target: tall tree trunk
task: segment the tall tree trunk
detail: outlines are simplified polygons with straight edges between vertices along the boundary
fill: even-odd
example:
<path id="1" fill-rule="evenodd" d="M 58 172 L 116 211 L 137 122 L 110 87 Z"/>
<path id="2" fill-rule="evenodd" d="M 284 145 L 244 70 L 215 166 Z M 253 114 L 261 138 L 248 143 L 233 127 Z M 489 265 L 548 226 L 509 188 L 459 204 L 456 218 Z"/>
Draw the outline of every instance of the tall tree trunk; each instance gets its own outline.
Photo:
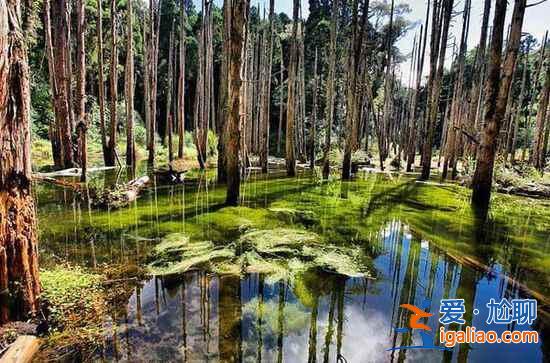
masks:
<path id="1" fill-rule="evenodd" d="M 173 22 L 169 37 L 169 45 L 168 64 L 167 91 L 166 102 L 166 119 L 165 132 L 167 136 L 168 142 L 168 162 L 170 167 L 173 159 L 172 140 L 172 100 L 173 78 L 173 60 L 174 38 L 174 27 L 175 23 Z"/>
<path id="2" fill-rule="evenodd" d="M 136 162 L 134 131 L 134 119 L 133 115 L 134 111 L 134 59 L 133 36 L 133 0 L 128 0 L 127 5 L 127 18 L 126 63 L 125 69 L 126 117 L 127 138 L 126 139 L 126 165 L 135 168 Z"/>
<path id="3" fill-rule="evenodd" d="M 160 0 L 150 0 L 149 3 L 150 8 L 149 11 L 150 14 L 149 25 L 150 30 L 149 35 L 149 48 L 148 50 L 149 58 L 148 62 L 149 66 L 149 85 L 148 89 L 149 95 L 149 113 L 148 152 L 148 163 L 153 166 L 155 161 L 156 137 L 156 130 L 157 98 L 157 84 L 158 76 L 157 72 L 158 68 L 159 40 L 160 18 Z"/>
<path id="4" fill-rule="evenodd" d="M 181 0 L 180 20 L 179 49 L 179 68 L 178 91 L 178 158 L 183 158 L 184 154 L 185 134 L 185 71 L 186 49 L 186 22 L 185 1 Z"/>
<path id="5" fill-rule="evenodd" d="M 67 63 L 68 31 L 69 25 L 67 22 L 67 5 L 66 0 L 54 0 L 52 8 L 52 19 L 54 19 L 52 38 L 53 38 L 54 72 L 54 76 L 56 79 L 56 89 L 57 93 L 54 97 L 56 104 L 54 108 L 57 112 L 57 118 L 58 132 L 61 150 L 62 167 L 67 168 L 75 167 L 70 114 L 72 105 L 69 102 L 69 97 L 70 89 L 66 88 L 68 84 Z"/>
<path id="6" fill-rule="evenodd" d="M 99 109 L 100 129 L 102 148 L 105 165 L 108 165 L 108 150 L 105 117 L 105 90 L 103 53 L 103 23 L 102 4 L 103 0 L 98 0 L 98 16 L 97 23 L 98 55 L 97 53 L 98 61 L 98 97 Z"/>
<path id="7" fill-rule="evenodd" d="M 283 122 L 284 94 L 284 64 L 283 49 L 281 40 L 279 40 L 281 56 L 280 65 L 280 73 L 279 96 L 280 101 L 279 106 L 279 121 L 277 135 L 277 155 L 281 154 L 282 129 Z"/>
<path id="8" fill-rule="evenodd" d="M 267 38 L 265 41 L 267 45 L 264 60 L 264 65 L 262 74 L 263 78 L 262 86 L 261 113 L 260 112 L 261 122 L 260 163 L 263 173 L 267 173 L 268 169 L 269 139 L 270 124 L 271 86 L 272 57 L 273 49 L 274 16 L 274 0 L 270 0 L 269 15 L 269 23 L 267 31 Z"/>
<path id="9" fill-rule="evenodd" d="M 547 123 L 548 115 L 548 109 L 550 94 L 550 52 L 546 50 L 545 43 L 541 51 L 546 53 L 545 58 L 546 65 L 545 68 L 545 79 L 543 87 L 539 96 L 539 106 L 536 119 L 536 125 L 532 158 L 533 165 L 539 170 L 541 171 L 545 168 L 546 151 L 545 149 L 548 136 L 547 137 L 548 130 L 545 130 L 545 126 L 548 127 Z"/>
<path id="10" fill-rule="evenodd" d="M 434 53 L 431 62 L 431 72 L 436 72 L 432 75 L 433 81 L 429 95 L 428 104 L 428 115 L 426 119 L 425 132 L 425 138 L 422 153 L 422 166 L 421 179 L 425 180 L 429 179 L 431 170 L 432 148 L 433 138 L 439 107 L 439 101 L 441 89 L 441 84 L 443 75 L 448 36 L 452 13 L 453 4 L 454 0 L 443 0 L 441 12 L 441 21 L 442 25 L 440 34 L 432 34 L 432 41 L 435 36 L 434 47 L 431 48 Z M 435 63 L 438 63 L 437 71 L 435 69 Z"/>
<path id="11" fill-rule="evenodd" d="M 48 63 L 49 80 L 50 90 L 52 97 L 52 104 L 54 111 L 54 122 L 50 124 L 49 135 L 51 142 L 53 159 L 55 167 L 61 169 L 63 165 L 62 153 L 60 137 L 59 133 L 61 120 L 59 116 L 58 104 L 57 100 L 58 94 L 56 83 L 57 81 L 55 75 L 55 61 L 53 49 L 52 30 L 51 18 L 50 13 L 51 9 L 50 0 L 44 0 L 44 19 L 45 41 L 45 50 L 47 55 Z"/>
<path id="12" fill-rule="evenodd" d="M 505 16 L 507 4 L 506 0 L 497 0 L 493 25 L 491 46 L 487 80 L 485 91 L 485 104 L 484 127 L 478 152 L 475 172 L 472 182 L 473 193 L 471 202 L 484 210 L 488 209 L 490 198 L 497 139 L 505 111 L 512 80 L 513 71 L 518 52 L 526 4 L 526 0 L 515 0 L 510 35 L 504 62 L 501 70 L 501 57 Z"/>
<path id="13" fill-rule="evenodd" d="M 109 136 L 106 156 L 107 159 L 106 166 L 114 166 L 116 161 L 117 155 L 116 147 L 117 145 L 117 114 L 118 78 L 117 71 L 118 61 L 117 38 L 117 19 L 116 0 L 111 0 L 110 6 L 111 28 L 111 48 L 110 67 L 109 84 L 110 106 L 110 119 Z"/>
<path id="14" fill-rule="evenodd" d="M 430 0 L 428 0 L 425 22 L 424 26 L 421 28 L 418 51 L 422 50 L 417 66 L 416 72 L 416 84 L 411 107 L 411 116 L 412 120 L 409 132 L 409 137 L 407 157 L 407 164 L 406 171 L 411 172 L 415 160 L 416 148 L 417 143 L 416 138 L 418 132 L 417 127 L 418 126 L 416 112 L 421 83 L 424 64 L 427 41 L 428 27 L 430 11 Z"/>
<path id="15" fill-rule="evenodd" d="M 220 183 L 224 183 L 227 181 L 227 177 L 225 161 L 225 140 L 223 136 L 223 131 L 227 116 L 229 79 L 228 68 L 229 64 L 230 36 L 231 4 L 230 0 L 224 0 L 223 10 L 224 16 L 223 46 L 222 51 L 222 59 L 220 75 L 218 102 L 218 118 L 217 125 L 218 141 L 217 180 Z"/>
<path id="16" fill-rule="evenodd" d="M 491 4 L 492 0 L 484 0 L 484 9 L 481 28 L 480 40 L 478 45 L 474 67 L 472 86 L 470 93 L 470 97 L 467 126 L 472 134 L 475 134 L 477 130 L 477 121 L 476 123 L 477 110 L 479 106 L 480 96 L 483 84 L 483 71 L 485 60 L 488 31 L 489 18 L 491 9 Z M 475 155 L 476 145 L 472 141 L 468 149 L 468 153 Z"/>
<path id="17" fill-rule="evenodd" d="M 325 137 L 325 143 L 323 153 L 323 179 L 328 179 L 330 172 L 330 155 L 332 132 L 332 127 L 334 120 L 335 94 L 336 53 L 337 23 L 338 22 L 339 6 L 339 0 L 333 0 L 331 19 L 330 32 L 329 59 L 329 65 L 328 74 L 326 82 L 326 102 L 325 115 L 326 122 Z"/>
<path id="18" fill-rule="evenodd" d="M 240 134 L 240 94 L 242 82 L 241 77 L 241 71 L 244 54 L 244 40 L 245 26 L 247 22 L 249 4 L 248 0 L 226 0 L 231 2 L 231 19 L 229 27 L 230 32 L 229 37 L 230 40 L 228 70 L 229 78 L 228 118 L 224 128 L 224 133 L 226 152 L 227 184 L 227 191 L 226 200 L 227 204 L 234 205 L 238 204 L 240 189 L 240 168 L 239 164 Z"/>
<path id="19" fill-rule="evenodd" d="M 22 27 L 22 5 L 20 0 L 8 0 L 0 2 L 0 144 L 2 155 L 0 162 L 0 292 L 0 324 L 14 318 L 24 318 L 37 312 L 39 307 L 38 297 L 40 292 L 35 207 L 31 192 L 31 166 L 30 93 L 29 70 L 27 59 L 27 49 Z"/>
<path id="20" fill-rule="evenodd" d="M 298 49 L 297 38 L 298 16 L 300 5 L 300 0 L 293 0 L 293 20 L 292 29 L 289 67 L 288 78 L 287 114 L 286 127 L 286 143 L 285 147 L 286 155 L 286 167 L 288 176 L 296 176 L 296 164 L 295 131 L 295 125 L 296 117 L 295 113 L 296 99 L 296 88 L 297 82 L 296 78 L 297 72 Z"/>
<path id="21" fill-rule="evenodd" d="M 79 149 L 80 165 L 82 169 L 81 178 L 82 183 L 86 181 L 87 159 L 87 142 L 86 137 L 87 127 L 86 104 L 86 65 L 85 42 L 86 24 L 85 5 L 83 0 L 77 0 L 76 3 L 77 27 L 77 63 L 76 86 L 76 115 L 79 144 Z"/>
<path id="22" fill-rule="evenodd" d="M 310 137 L 309 148 L 310 156 L 309 154 L 310 163 L 310 167 L 313 171 L 315 167 L 316 147 L 316 131 L 317 123 L 318 101 L 317 102 L 318 94 L 318 49 L 315 48 L 314 70 L 313 99 L 313 106 L 311 118 L 311 124 Z"/>

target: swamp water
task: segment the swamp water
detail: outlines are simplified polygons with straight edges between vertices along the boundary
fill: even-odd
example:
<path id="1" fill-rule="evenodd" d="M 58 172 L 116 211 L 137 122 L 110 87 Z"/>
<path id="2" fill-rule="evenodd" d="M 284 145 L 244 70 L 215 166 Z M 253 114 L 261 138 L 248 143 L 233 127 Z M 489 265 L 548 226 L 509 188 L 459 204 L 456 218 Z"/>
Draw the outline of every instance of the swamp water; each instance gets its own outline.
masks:
<path id="1" fill-rule="evenodd" d="M 469 191 L 458 186 L 419 182 L 402 176 L 366 175 L 353 182 L 334 181 L 323 183 L 306 173 L 297 178 L 251 176 L 242 184 L 242 207 L 230 208 L 224 206 L 225 189 L 208 182 L 206 176 L 187 181 L 185 186 L 156 186 L 149 188 L 131 207 L 110 211 L 93 210 L 70 191 L 41 185 L 36 188 L 41 242 L 41 264 L 46 268 L 62 261 L 99 269 L 105 266 L 123 266 L 155 267 L 150 254 L 161 241 L 178 236 L 197 243 L 208 241 L 219 249 L 231 244 L 250 231 L 272 231 L 287 229 L 316 234 L 321 242 L 346 251 L 352 248 L 368 258 L 360 271 L 333 272 L 343 259 L 293 270 L 288 262 L 278 257 L 276 272 L 248 269 L 239 275 L 214 273 L 212 264 L 204 261 L 180 276 L 141 277 L 105 318 L 106 333 L 104 348 L 98 355 L 108 360 L 139 362 L 165 361 L 210 362 L 307 362 L 461 361 L 537 362 L 550 360 L 548 298 L 550 291 L 550 203 L 499 195 L 495 200 L 489 220 L 481 223 L 469 206 Z M 436 333 L 439 329 L 438 314 L 440 298 L 464 298 L 466 307 L 465 321 L 479 330 L 537 330 L 540 336 L 539 344 L 462 344 L 451 351 L 423 350 L 386 350 L 398 346 L 423 345 L 419 334 L 401 333 L 396 328 L 407 327 L 410 313 L 398 305 L 408 303 L 421 307 L 428 301 L 433 316 L 426 323 Z M 486 325 L 486 304 L 491 299 L 536 297 L 539 301 L 539 316 L 532 326 Z M 98 183 L 112 184 L 112 176 L 107 174 Z M 472 314 L 475 307 L 483 313 Z"/>

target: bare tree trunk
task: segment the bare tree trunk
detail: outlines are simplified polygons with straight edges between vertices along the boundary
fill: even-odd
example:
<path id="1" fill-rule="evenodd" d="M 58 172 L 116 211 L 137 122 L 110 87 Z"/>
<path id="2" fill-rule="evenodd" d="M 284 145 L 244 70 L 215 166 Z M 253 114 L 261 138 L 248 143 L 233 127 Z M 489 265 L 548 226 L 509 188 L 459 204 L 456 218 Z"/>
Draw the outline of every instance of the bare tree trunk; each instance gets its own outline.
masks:
<path id="1" fill-rule="evenodd" d="M 116 0 L 111 0 L 110 6 L 111 24 L 111 49 L 110 68 L 109 83 L 110 91 L 109 89 L 110 101 L 110 119 L 109 136 L 106 156 L 107 159 L 106 166 L 114 166 L 117 158 L 116 152 L 117 140 L 117 114 L 118 78 L 117 71 L 118 61 L 117 38 L 117 18 Z"/>
<path id="2" fill-rule="evenodd" d="M 483 84 L 483 71 L 485 60 L 488 31 L 489 18 L 491 9 L 491 0 L 484 0 L 484 9 L 481 28 L 481 32 L 479 44 L 477 49 L 473 75 L 472 87 L 470 93 L 470 98 L 468 114 L 468 122 L 467 126 L 472 134 L 476 134 L 477 128 L 476 116 L 479 105 L 480 96 Z M 475 156 L 475 150 L 477 146 L 471 141 L 467 152 Z"/>
<path id="3" fill-rule="evenodd" d="M 172 100 L 173 78 L 173 60 L 174 38 L 174 29 L 175 23 L 173 22 L 169 37 L 168 71 L 167 87 L 166 106 L 166 119 L 165 132 L 167 136 L 168 142 L 168 162 L 170 167 L 173 159 L 172 140 Z"/>
<path id="4" fill-rule="evenodd" d="M 454 89 L 454 95 L 451 110 L 450 118 L 448 126 L 449 140 L 446 156 L 445 164 L 442 175 L 442 180 L 446 179 L 447 175 L 448 167 L 453 168 L 452 179 L 456 178 L 456 160 L 461 137 L 462 121 L 461 112 L 464 104 L 466 92 L 464 83 L 465 81 L 465 67 L 470 16 L 470 0 L 466 0 L 464 6 L 460 46 L 457 60 L 458 72 L 457 83 Z"/>
<path id="5" fill-rule="evenodd" d="M 271 86 L 272 59 L 273 47 L 274 17 L 274 0 L 270 0 L 269 15 L 269 24 L 268 26 L 266 44 L 267 44 L 263 70 L 263 77 L 262 88 L 263 86 L 261 105 L 261 111 L 260 115 L 261 119 L 260 123 L 262 128 L 261 132 L 260 153 L 260 163 L 263 173 L 268 173 L 269 138 L 270 124 Z"/>
<path id="6" fill-rule="evenodd" d="M 225 161 L 225 140 L 223 136 L 224 125 L 226 121 L 228 104 L 229 78 L 228 70 L 229 62 L 230 39 L 231 1 L 229 0 L 224 0 L 223 10 L 224 18 L 223 44 L 222 53 L 222 60 L 221 64 L 219 88 L 218 105 L 218 118 L 217 127 L 218 141 L 217 180 L 220 183 L 224 183 L 227 181 L 227 177 Z"/>
<path id="7" fill-rule="evenodd" d="M 57 98 L 58 96 L 58 92 L 56 84 L 55 69 L 55 62 L 53 50 L 52 29 L 50 13 L 51 9 L 50 0 L 44 0 L 44 19 L 45 41 L 45 48 L 48 61 L 49 83 L 52 96 L 52 104 L 54 111 L 54 122 L 50 124 L 49 135 L 51 141 L 54 166 L 60 169 L 63 167 L 62 153 L 59 130 L 60 132 L 60 122 Z"/>
<path id="8" fill-rule="evenodd" d="M 432 148 L 434 130 L 438 113 L 441 88 L 445 59 L 449 29 L 452 13 L 453 4 L 454 0 L 443 0 L 441 12 L 441 18 L 442 25 L 440 34 L 432 34 L 432 39 L 436 38 L 432 48 L 432 52 L 436 52 L 431 59 L 431 72 L 435 70 L 435 63 L 439 62 L 436 73 L 433 74 L 433 80 L 431 92 L 429 93 L 428 106 L 428 115 L 426 119 L 425 132 L 425 138 L 423 146 L 422 159 L 422 168 L 421 179 L 425 180 L 429 179 L 431 170 Z M 439 55 L 436 54 L 439 48 Z"/>
<path id="9" fill-rule="evenodd" d="M 150 33 L 149 38 L 150 44 L 148 52 L 149 54 L 149 92 L 149 115 L 150 119 L 149 123 L 148 152 L 148 163 L 153 166 L 155 161 L 156 135 L 156 125 L 157 103 L 157 71 L 158 65 L 159 43 L 160 13 L 160 0 L 150 0 L 149 5 L 150 19 Z"/>
<path id="10" fill-rule="evenodd" d="M 277 155 L 280 155 L 281 151 L 282 132 L 283 118 L 284 96 L 284 62 L 282 42 L 279 40 L 281 54 L 280 69 L 280 75 L 279 94 L 280 98 L 279 109 L 279 120 L 277 136 Z"/>
<path id="11" fill-rule="evenodd" d="M 336 53 L 337 23 L 338 22 L 339 6 L 339 0 L 333 0 L 330 30 L 329 66 L 328 74 L 326 82 L 326 102 L 325 117 L 326 121 L 325 142 L 323 153 L 323 179 L 328 179 L 330 172 L 330 162 L 329 158 L 331 146 L 332 131 L 332 127 L 334 120 L 335 94 Z"/>
<path id="12" fill-rule="evenodd" d="M 97 30 L 98 46 L 98 94 L 100 128 L 102 148 L 105 165 L 108 165 L 108 151 L 105 117 L 105 85 L 103 69 L 104 68 L 103 55 L 103 27 L 102 0 L 98 0 L 98 17 L 97 22 L 98 26 Z"/>
<path id="13" fill-rule="evenodd" d="M 504 24 L 507 4 L 506 0 L 497 0 L 495 10 L 487 81 L 485 89 L 485 103 L 484 128 L 478 152 L 475 173 L 472 182 L 473 193 L 472 198 L 472 203 L 484 210 L 488 209 L 490 198 L 497 139 L 506 107 L 514 67 L 517 57 L 526 5 L 526 0 L 516 0 L 512 17 L 511 30 L 504 63 L 501 70 L 501 54 L 503 39 Z"/>
<path id="14" fill-rule="evenodd" d="M 310 167 L 313 171 L 315 167 L 316 147 L 316 141 L 315 143 L 316 135 L 317 120 L 318 104 L 317 100 L 318 96 L 318 50 L 319 49 L 315 48 L 314 72 L 313 97 L 313 106 L 311 120 L 311 126 L 309 147 L 310 155 L 309 157 L 310 161 Z"/>
<path id="15" fill-rule="evenodd" d="M 179 41 L 179 68 L 178 91 L 178 135 L 179 139 L 178 146 L 178 158 L 183 158 L 184 154 L 185 140 L 185 72 L 186 50 L 186 29 L 185 31 L 186 22 L 185 1 L 183 0 L 181 2 L 180 20 L 181 18 Z"/>
<path id="16" fill-rule="evenodd" d="M 230 33 L 229 61 L 228 65 L 229 77 L 229 93 L 228 118 L 224 128 L 224 134 L 226 150 L 227 184 L 227 190 L 226 203 L 232 205 L 238 204 L 240 192 L 240 169 L 239 162 L 240 134 L 240 94 L 242 82 L 241 77 L 241 68 L 244 55 L 244 28 L 247 22 L 249 4 L 248 0 L 225 0 L 231 3 L 231 19 L 229 27 Z"/>
<path id="17" fill-rule="evenodd" d="M 536 124 L 532 160 L 533 164 L 538 170 L 542 171 L 545 167 L 546 151 L 545 149 L 548 136 L 544 136 L 549 132 L 544 130 L 547 123 L 548 115 L 548 109 L 550 94 L 550 52 L 546 50 L 546 45 L 543 45 L 542 52 L 547 54 L 544 56 L 546 64 L 545 69 L 545 79 L 543 87 L 539 96 L 539 106 L 536 119 Z"/>
<path id="18" fill-rule="evenodd" d="M 56 104 L 54 108 L 57 112 L 56 119 L 57 117 L 58 132 L 61 149 L 61 153 L 62 167 L 67 168 L 74 167 L 74 153 L 71 128 L 70 106 L 72 106 L 69 102 L 69 95 L 70 89 L 67 89 L 68 82 L 67 77 L 67 54 L 66 49 L 68 45 L 68 28 L 66 12 L 67 8 L 66 0 L 54 0 L 52 8 L 52 19 L 54 19 L 52 38 L 53 38 L 54 72 L 54 76 L 56 79 L 56 88 L 57 94 L 53 96 Z"/>
<path id="19" fill-rule="evenodd" d="M 76 109 L 77 127 L 79 143 L 79 149 L 80 165 L 82 169 L 81 178 L 82 183 L 86 181 L 87 157 L 87 142 L 86 137 L 87 127 L 86 104 L 86 77 L 85 42 L 86 24 L 85 5 L 83 0 L 77 0 L 76 3 L 77 25 L 77 64 L 76 87 Z"/>
<path id="20" fill-rule="evenodd" d="M 133 115 L 134 109 L 134 60 L 133 37 L 133 0 L 128 0 L 127 5 L 127 29 L 126 52 L 125 80 L 126 104 L 126 121 L 127 127 L 126 154 L 126 165 L 135 168 L 136 162 L 134 131 L 134 119 Z"/>
<path id="21" fill-rule="evenodd" d="M 2 156 L 0 160 L 0 292 L 0 324 L 8 321 L 13 318 L 20 319 L 38 312 L 40 288 L 38 269 L 38 256 L 35 207 L 31 192 L 31 169 L 30 94 L 29 69 L 27 61 L 27 49 L 22 27 L 22 5 L 20 0 L 8 0 L 0 2 L 0 124 L 0 145 Z M 9 308 L 14 307 L 14 311 Z"/>
<path id="22" fill-rule="evenodd" d="M 298 52 L 297 45 L 297 40 L 298 14 L 300 6 L 300 0 L 293 0 L 293 20 L 291 40 L 290 59 L 289 63 L 288 84 L 287 109 L 286 132 L 286 143 L 285 147 L 286 155 L 286 160 L 287 176 L 296 176 L 295 124 L 296 118 L 295 112 L 296 100 L 296 90 L 297 80 L 296 82 Z"/>
<path id="23" fill-rule="evenodd" d="M 430 11 L 430 0 L 428 0 L 427 11 L 424 25 L 420 32 L 418 52 L 422 49 L 419 60 L 417 64 L 416 83 L 415 89 L 411 106 L 411 116 L 412 120 L 409 132 L 409 138 L 407 156 L 407 164 L 406 171 L 411 172 L 415 160 L 416 148 L 417 143 L 416 138 L 418 132 L 417 128 L 418 126 L 416 112 L 422 77 L 427 42 L 428 26 Z"/>

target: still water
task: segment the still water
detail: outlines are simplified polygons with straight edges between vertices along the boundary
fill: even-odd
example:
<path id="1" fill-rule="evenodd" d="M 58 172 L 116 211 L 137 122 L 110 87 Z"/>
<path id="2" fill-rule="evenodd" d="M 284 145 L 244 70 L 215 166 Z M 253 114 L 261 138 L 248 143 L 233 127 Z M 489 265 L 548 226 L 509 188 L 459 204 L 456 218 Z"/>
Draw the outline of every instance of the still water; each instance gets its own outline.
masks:
<path id="1" fill-rule="evenodd" d="M 273 281 L 268 275 L 252 273 L 235 276 L 221 276 L 199 269 L 177 277 L 148 277 L 131 286 L 119 306 L 113 306 L 105 322 L 106 333 L 104 349 L 97 356 L 107 360 L 135 362 L 173 361 L 202 362 L 328 362 L 458 361 L 541 362 L 550 360 L 547 300 L 549 272 L 546 267 L 549 251 L 548 215 L 535 210 L 549 205 L 535 206 L 531 212 L 518 199 L 503 198 L 488 221 L 478 222 L 469 207 L 467 191 L 459 187 L 421 184 L 407 178 L 370 175 L 349 183 L 334 182 L 322 183 L 307 174 L 295 179 L 277 178 L 264 179 L 251 175 L 243 185 L 243 210 L 232 216 L 223 208 L 224 189 L 209 182 L 207 177 L 190 180 L 183 186 L 166 186 L 156 183 L 133 205 L 124 210 L 95 211 L 70 191 L 45 187 L 38 188 L 42 262 L 45 266 L 63 260 L 93 268 L 108 265 L 147 265 L 150 248 L 169 233 L 184 233 L 192 239 L 207 240 L 222 244 L 235 239 L 244 228 L 262 228 L 275 222 L 259 212 L 272 207 L 301 207 L 313 212 L 319 218 L 310 223 L 290 223 L 295 227 L 314 231 L 334 243 L 351 245 L 367 250 L 372 256 L 372 278 L 348 277 L 312 269 L 289 279 Z M 499 332 L 506 330 L 537 330 L 540 336 L 539 344 L 463 344 L 449 351 L 427 350 L 387 350 L 400 346 L 423 345 L 420 335 L 395 329 L 407 327 L 410 314 L 401 304 L 426 305 L 434 315 L 424 321 L 436 334 L 439 330 L 438 313 L 441 298 L 464 298 L 466 325 Z M 531 325 L 486 325 L 489 299 L 534 297 L 539 298 L 539 318 Z M 112 176 L 106 177 L 96 183 L 110 183 Z"/>

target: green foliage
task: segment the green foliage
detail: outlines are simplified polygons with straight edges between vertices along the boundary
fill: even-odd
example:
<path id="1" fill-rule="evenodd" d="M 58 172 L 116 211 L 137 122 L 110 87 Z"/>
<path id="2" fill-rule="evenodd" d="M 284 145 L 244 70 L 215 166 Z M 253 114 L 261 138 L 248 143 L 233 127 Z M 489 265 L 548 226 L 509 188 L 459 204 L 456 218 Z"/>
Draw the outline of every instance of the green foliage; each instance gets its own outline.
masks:
<path id="1" fill-rule="evenodd" d="M 73 319 L 80 320 L 79 315 L 88 317 L 99 307 L 97 306 L 101 289 L 101 276 L 87 272 L 77 266 L 72 267 L 58 266 L 50 270 L 44 270 L 40 272 L 40 276 L 42 287 L 42 291 L 41 298 L 47 302 L 49 314 L 49 319 L 55 329 L 64 327 L 74 323 Z"/>

